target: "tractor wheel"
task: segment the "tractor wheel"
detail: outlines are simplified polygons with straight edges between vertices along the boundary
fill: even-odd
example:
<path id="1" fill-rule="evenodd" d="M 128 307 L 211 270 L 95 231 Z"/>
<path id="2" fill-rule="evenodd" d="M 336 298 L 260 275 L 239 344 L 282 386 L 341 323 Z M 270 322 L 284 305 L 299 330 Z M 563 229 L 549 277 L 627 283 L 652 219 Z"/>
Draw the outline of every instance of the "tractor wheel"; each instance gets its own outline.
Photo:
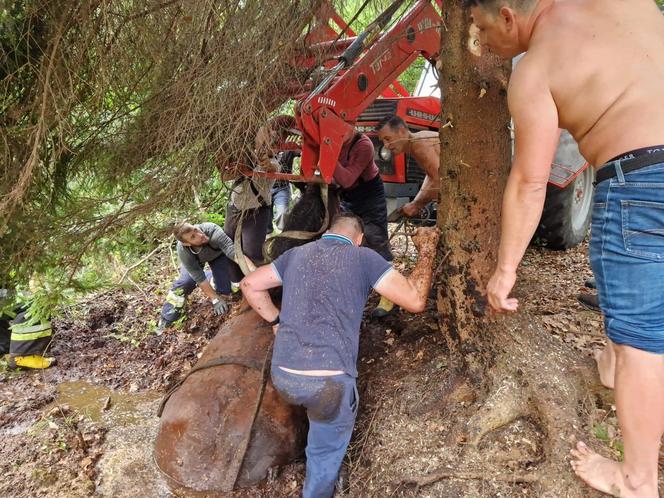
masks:
<path id="1" fill-rule="evenodd" d="M 591 217 L 594 171 L 592 167 L 588 167 L 569 185 L 563 189 L 550 184 L 547 188 L 547 195 L 543 212 L 535 237 L 535 242 L 539 245 L 552 249 L 559 250 L 569 249 L 581 243 L 587 235 Z"/>

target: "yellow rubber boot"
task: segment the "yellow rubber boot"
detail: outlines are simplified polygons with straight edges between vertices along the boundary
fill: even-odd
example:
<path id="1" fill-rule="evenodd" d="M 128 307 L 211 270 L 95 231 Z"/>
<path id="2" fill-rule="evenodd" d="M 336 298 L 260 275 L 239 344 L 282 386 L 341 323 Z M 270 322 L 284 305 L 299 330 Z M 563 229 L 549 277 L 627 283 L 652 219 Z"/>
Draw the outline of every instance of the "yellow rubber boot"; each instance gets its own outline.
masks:
<path id="1" fill-rule="evenodd" d="M 30 355 L 26 356 L 14 356 L 9 358 L 9 367 L 12 368 L 45 369 L 55 364 L 56 362 L 55 358 L 49 357 L 44 357 L 40 355 Z"/>
<path id="2" fill-rule="evenodd" d="M 376 308 L 373 310 L 372 315 L 373 318 L 383 318 L 390 315 L 394 314 L 398 311 L 399 307 L 395 305 L 391 301 L 384 297 L 381 297 L 380 301 Z"/>

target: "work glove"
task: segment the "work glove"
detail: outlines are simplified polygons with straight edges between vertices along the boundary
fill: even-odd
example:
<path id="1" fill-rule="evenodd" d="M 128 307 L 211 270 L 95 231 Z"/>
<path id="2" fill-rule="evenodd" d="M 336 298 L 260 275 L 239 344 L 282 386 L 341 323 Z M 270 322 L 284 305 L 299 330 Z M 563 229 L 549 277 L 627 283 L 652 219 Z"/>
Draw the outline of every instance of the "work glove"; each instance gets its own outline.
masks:
<path id="1" fill-rule="evenodd" d="M 230 303 L 223 299 L 219 298 L 216 298 L 211 301 L 213 306 L 215 315 L 220 316 L 226 313 L 230 307 Z"/>

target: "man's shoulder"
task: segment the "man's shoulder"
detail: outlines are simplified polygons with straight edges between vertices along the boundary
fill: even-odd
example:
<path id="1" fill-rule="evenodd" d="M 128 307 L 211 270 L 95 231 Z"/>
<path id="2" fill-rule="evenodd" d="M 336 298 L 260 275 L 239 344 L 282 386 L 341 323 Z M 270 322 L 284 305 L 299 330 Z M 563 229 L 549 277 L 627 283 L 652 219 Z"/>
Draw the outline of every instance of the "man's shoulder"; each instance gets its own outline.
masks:
<path id="1" fill-rule="evenodd" d="M 187 257 L 190 253 L 191 254 L 182 243 L 183 242 L 178 241 L 176 245 L 176 251 L 181 260 L 183 256 Z"/>
<path id="2" fill-rule="evenodd" d="M 426 130 L 411 134 L 411 150 L 414 155 L 423 154 L 428 154 L 433 150 L 439 148 L 440 135 L 438 131 L 432 131 Z"/>
<path id="3" fill-rule="evenodd" d="M 210 222 L 204 222 L 197 225 L 196 226 L 200 228 L 202 231 L 208 235 L 212 232 L 216 232 L 217 230 L 221 230 L 220 226 L 214 223 Z"/>
<path id="4" fill-rule="evenodd" d="M 514 63 L 513 68 L 508 85 L 508 98 L 521 97 L 527 95 L 527 89 L 536 89 L 539 91 L 550 87 L 549 82 L 550 80 L 548 70 L 548 55 L 537 49 L 532 49 L 525 53 Z"/>
<path id="5" fill-rule="evenodd" d="M 360 149 L 369 149 L 373 150 L 374 147 L 370 137 L 367 135 L 363 133 L 361 133 L 359 137 L 355 142 L 353 149 L 357 148 Z"/>

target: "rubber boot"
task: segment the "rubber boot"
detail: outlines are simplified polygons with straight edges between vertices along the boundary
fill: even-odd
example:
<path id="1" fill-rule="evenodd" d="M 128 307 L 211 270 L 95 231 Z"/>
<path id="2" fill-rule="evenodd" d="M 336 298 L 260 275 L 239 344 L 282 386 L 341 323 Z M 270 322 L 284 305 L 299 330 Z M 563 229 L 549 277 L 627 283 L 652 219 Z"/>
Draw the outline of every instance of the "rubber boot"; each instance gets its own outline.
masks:
<path id="1" fill-rule="evenodd" d="M 10 356 L 9 363 L 9 367 L 14 369 L 18 368 L 39 369 L 45 369 L 56 364 L 56 359 L 51 357 L 46 357 L 39 355 L 29 355 L 27 356 Z"/>
<path id="2" fill-rule="evenodd" d="M 383 318 L 394 314 L 400 309 L 389 300 L 384 297 L 381 297 L 380 301 L 376 308 L 372 312 L 372 318 Z"/>
<path id="3" fill-rule="evenodd" d="M 577 300 L 581 303 L 581 305 L 590 310 L 597 312 L 601 312 L 599 304 L 598 296 L 596 294 L 586 293 L 581 293 L 577 296 Z"/>

